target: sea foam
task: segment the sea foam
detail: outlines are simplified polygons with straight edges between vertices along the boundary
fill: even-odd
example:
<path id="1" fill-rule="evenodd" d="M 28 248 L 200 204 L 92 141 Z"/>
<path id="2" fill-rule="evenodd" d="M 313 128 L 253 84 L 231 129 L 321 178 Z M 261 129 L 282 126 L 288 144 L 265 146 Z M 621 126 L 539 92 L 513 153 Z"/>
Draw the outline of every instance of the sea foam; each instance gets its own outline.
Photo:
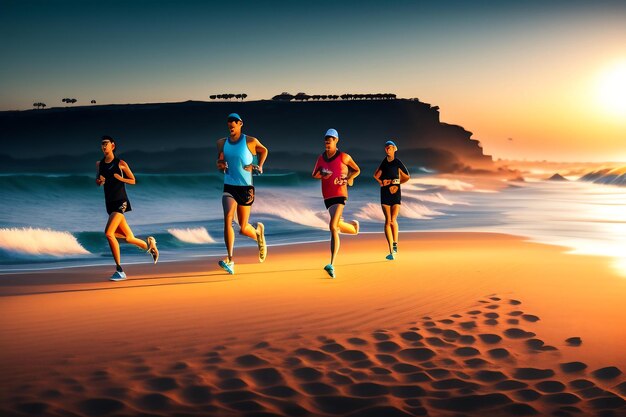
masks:
<path id="1" fill-rule="evenodd" d="M 412 219 L 418 219 L 427 220 L 433 218 L 431 217 L 442 215 L 443 213 L 438 212 L 418 203 L 403 202 L 400 209 L 399 217 L 404 217 Z M 380 205 L 372 203 L 368 203 L 355 214 L 356 217 L 362 220 L 369 221 L 377 221 L 384 222 L 384 215 Z"/>
<path id="2" fill-rule="evenodd" d="M 179 240 L 183 242 L 195 244 L 200 244 L 215 243 L 215 240 L 211 237 L 206 228 L 202 227 L 197 228 L 192 228 L 178 229 L 174 228 L 168 229 L 169 233 Z"/>
<path id="3" fill-rule="evenodd" d="M 75 237 L 70 233 L 66 231 L 55 231 L 50 229 L 28 228 L 0 228 L 0 251 L 6 252 L 8 255 L 20 258 L 34 257 L 39 258 L 43 257 L 60 258 L 71 257 L 91 254 L 86 249 L 82 247 Z"/>

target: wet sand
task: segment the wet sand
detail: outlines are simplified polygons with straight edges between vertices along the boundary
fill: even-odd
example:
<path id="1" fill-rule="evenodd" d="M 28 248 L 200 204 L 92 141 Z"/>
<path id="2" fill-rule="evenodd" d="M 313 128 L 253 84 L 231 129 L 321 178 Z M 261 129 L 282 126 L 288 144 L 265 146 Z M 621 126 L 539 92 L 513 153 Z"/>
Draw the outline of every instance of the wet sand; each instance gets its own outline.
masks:
<path id="1" fill-rule="evenodd" d="M 612 416 L 625 415 L 626 282 L 613 271 L 605 258 L 567 255 L 562 248 L 535 244 L 508 235 L 473 233 L 402 233 L 396 261 L 385 261 L 386 243 L 382 234 L 343 236 L 334 281 L 321 269 L 328 261 L 328 242 L 269 248 L 268 260 L 260 265 L 252 249 L 238 249 L 234 277 L 217 268 L 217 257 L 191 261 L 127 266 L 128 280 L 116 283 L 107 281 L 112 268 L 93 267 L 0 276 L 0 415 L 103 416 L 165 415 L 258 416 L 394 416 L 416 415 L 447 416 L 587 415 Z"/>

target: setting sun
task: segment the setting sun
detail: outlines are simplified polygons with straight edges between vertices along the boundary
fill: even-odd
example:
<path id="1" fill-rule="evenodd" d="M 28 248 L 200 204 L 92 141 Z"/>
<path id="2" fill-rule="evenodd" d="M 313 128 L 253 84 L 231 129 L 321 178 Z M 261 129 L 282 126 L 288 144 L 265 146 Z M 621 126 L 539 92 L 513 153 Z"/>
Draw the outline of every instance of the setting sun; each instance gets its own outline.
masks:
<path id="1" fill-rule="evenodd" d="M 598 82 L 598 102 L 604 109 L 612 114 L 620 116 L 626 116 L 626 59 L 615 64 L 601 73 Z"/>

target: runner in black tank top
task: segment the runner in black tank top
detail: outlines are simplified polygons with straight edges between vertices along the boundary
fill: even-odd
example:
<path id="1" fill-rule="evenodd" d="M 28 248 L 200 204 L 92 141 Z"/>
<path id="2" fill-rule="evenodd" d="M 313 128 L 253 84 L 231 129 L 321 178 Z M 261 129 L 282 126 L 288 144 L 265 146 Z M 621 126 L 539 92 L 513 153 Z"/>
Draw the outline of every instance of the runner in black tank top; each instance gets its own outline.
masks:
<path id="1" fill-rule="evenodd" d="M 119 281 L 127 278 L 120 264 L 120 250 L 117 238 L 122 238 L 146 251 L 153 257 L 154 263 L 157 262 L 159 254 L 154 237 L 148 237 L 147 242 L 135 237 L 126 221 L 124 213 L 132 210 L 125 189 L 125 184 L 135 184 L 135 178 L 129 166 L 123 161 L 116 157 L 114 153 L 116 148 L 115 142 L 110 136 L 103 136 L 101 146 L 105 157 L 96 163 L 97 173 L 96 184 L 99 186 L 104 185 L 105 201 L 107 212 L 109 216 L 105 230 L 105 234 L 110 246 L 112 254 L 116 263 L 116 271 L 109 279 L 113 281 Z"/>
<path id="2" fill-rule="evenodd" d="M 399 236 L 399 231 L 397 219 L 400 210 L 401 200 L 401 195 L 400 184 L 410 180 L 410 175 L 407 169 L 404 165 L 395 155 L 397 148 L 396 143 L 390 140 L 385 143 L 385 150 L 386 156 L 376 171 L 374 177 L 381 187 L 381 205 L 385 219 L 385 224 L 384 229 L 389 248 L 389 254 L 385 258 L 389 260 L 394 260 L 398 250 L 397 244 Z"/>

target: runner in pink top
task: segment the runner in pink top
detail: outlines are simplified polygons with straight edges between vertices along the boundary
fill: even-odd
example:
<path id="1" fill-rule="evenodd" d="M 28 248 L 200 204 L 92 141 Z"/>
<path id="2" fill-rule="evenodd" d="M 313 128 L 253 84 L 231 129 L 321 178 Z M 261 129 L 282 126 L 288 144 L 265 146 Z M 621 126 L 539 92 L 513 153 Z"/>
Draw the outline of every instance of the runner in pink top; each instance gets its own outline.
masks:
<path id="1" fill-rule="evenodd" d="M 324 268 L 331 278 L 335 278 L 335 273 L 333 263 L 338 252 L 340 244 L 339 233 L 358 234 L 359 228 L 359 222 L 355 220 L 350 222 L 345 222 L 342 215 L 348 196 L 347 186 L 353 186 L 353 181 L 360 173 L 359 167 L 348 154 L 337 149 L 337 143 L 339 139 L 338 132 L 334 129 L 329 129 L 325 136 L 325 152 L 319 156 L 312 174 L 313 177 L 322 181 L 322 193 L 325 205 L 329 212 L 330 216 L 329 229 L 331 233 L 331 261 Z"/>

